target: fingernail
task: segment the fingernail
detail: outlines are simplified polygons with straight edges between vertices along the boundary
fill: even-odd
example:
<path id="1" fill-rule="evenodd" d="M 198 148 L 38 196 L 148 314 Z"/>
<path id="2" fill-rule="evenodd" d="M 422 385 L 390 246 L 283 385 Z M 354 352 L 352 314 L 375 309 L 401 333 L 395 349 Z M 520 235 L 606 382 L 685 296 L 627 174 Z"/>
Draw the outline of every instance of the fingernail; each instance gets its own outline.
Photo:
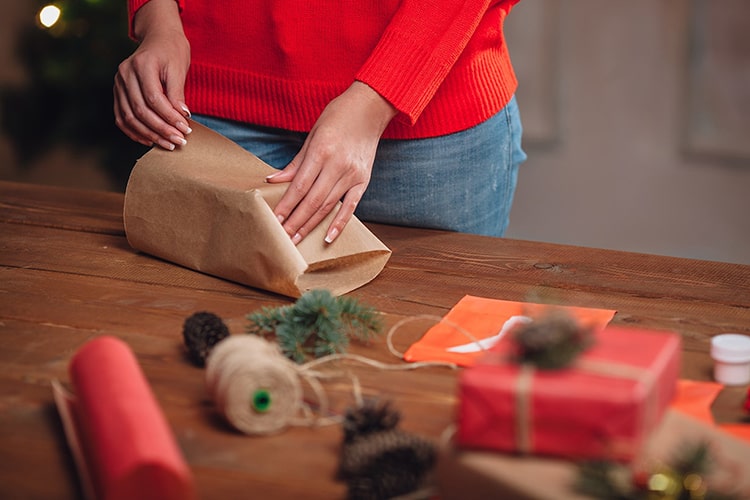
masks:
<path id="1" fill-rule="evenodd" d="M 179 144 L 183 146 L 187 144 L 187 142 L 184 138 L 174 135 L 170 137 L 170 141 L 175 144 Z"/>
<path id="2" fill-rule="evenodd" d="M 173 143 L 164 141 L 159 141 L 159 145 L 163 148 L 167 150 L 172 151 L 175 149 L 175 145 Z"/>
<path id="3" fill-rule="evenodd" d="M 184 104 L 182 104 L 181 107 L 182 110 L 186 113 L 188 117 L 190 117 L 192 116 L 190 111 L 186 105 Z"/>
<path id="4" fill-rule="evenodd" d="M 292 240 L 293 244 L 297 245 L 302 239 L 302 236 L 298 233 L 296 233 L 292 238 Z"/>
<path id="5" fill-rule="evenodd" d="M 186 135 L 191 133 L 193 131 L 192 130 L 187 123 L 183 122 L 177 122 L 176 125 L 177 128 Z"/>
<path id="6" fill-rule="evenodd" d="M 326 243 L 332 243 L 335 239 L 338 236 L 339 232 L 337 228 L 332 228 L 328 233 L 324 239 Z"/>
<path id="7" fill-rule="evenodd" d="M 285 219 L 283 215 L 277 215 L 276 217 L 279 222 L 283 224 L 283 223 Z"/>
<path id="8" fill-rule="evenodd" d="M 279 172 L 278 172 L 271 174 L 265 177 L 266 182 L 267 181 L 273 178 L 279 174 Z"/>

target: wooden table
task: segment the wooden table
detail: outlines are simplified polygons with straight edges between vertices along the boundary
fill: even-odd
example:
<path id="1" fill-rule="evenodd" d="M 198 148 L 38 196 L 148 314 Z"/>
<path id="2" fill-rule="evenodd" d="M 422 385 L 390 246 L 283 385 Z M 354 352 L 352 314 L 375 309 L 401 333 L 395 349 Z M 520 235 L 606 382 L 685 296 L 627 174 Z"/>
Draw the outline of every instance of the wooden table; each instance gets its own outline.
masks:
<path id="1" fill-rule="evenodd" d="M 133 348 L 195 476 L 201 498 L 341 498 L 345 487 L 334 479 L 341 436 L 340 427 L 292 428 L 274 437 L 248 437 L 232 431 L 218 418 L 204 388 L 204 371 L 185 361 L 181 335 L 184 318 L 199 310 L 209 310 L 224 318 L 233 334 L 244 331 L 246 314 L 259 308 L 290 303 L 289 299 L 194 272 L 133 251 L 125 240 L 121 217 L 123 195 L 0 182 L 0 329 L 4 346 L 0 349 L 0 498 L 78 498 L 81 491 L 49 385 L 54 378 L 66 382 L 69 358 L 86 341 L 104 333 L 120 337 Z M 465 294 L 510 300 L 546 297 L 563 304 L 616 309 L 615 324 L 675 330 L 684 336 L 683 378 L 711 380 L 712 363 L 708 356 L 710 336 L 725 332 L 750 333 L 750 266 L 405 228 L 373 225 L 372 230 L 394 253 L 380 277 L 351 295 L 384 312 L 387 327 L 413 314 L 443 315 Z M 402 428 L 436 439 L 452 421 L 456 372 L 442 367 L 389 374 L 357 367 L 365 394 L 391 399 L 402 413 Z M 738 420 L 743 389 L 724 389 L 713 409 L 719 420 Z M 429 322 L 412 322 L 397 334 L 395 345 L 403 350 L 429 327 Z M 381 342 L 352 350 L 384 362 L 398 362 Z"/>

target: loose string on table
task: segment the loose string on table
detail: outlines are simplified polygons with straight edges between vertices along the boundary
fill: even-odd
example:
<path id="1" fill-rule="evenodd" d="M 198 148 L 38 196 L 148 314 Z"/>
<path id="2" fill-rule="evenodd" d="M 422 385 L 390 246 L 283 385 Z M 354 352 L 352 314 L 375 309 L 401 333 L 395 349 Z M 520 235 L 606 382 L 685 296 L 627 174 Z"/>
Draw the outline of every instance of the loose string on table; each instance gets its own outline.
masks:
<path id="1" fill-rule="evenodd" d="M 403 360 L 404 354 L 396 349 L 393 344 L 393 337 L 398 329 L 402 327 L 404 324 L 420 320 L 436 320 L 440 323 L 444 324 L 454 329 L 463 335 L 471 342 L 475 343 L 480 351 L 486 351 L 487 349 L 477 338 L 464 328 L 440 316 L 425 314 L 421 314 L 401 319 L 390 328 L 386 336 L 386 343 L 389 350 L 395 357 Z M 412 364 L 418 367 L 433 366 L 445 366 L 454 368 L 458 368 L 458 364 L 447 362 L 420 362 Z"/>

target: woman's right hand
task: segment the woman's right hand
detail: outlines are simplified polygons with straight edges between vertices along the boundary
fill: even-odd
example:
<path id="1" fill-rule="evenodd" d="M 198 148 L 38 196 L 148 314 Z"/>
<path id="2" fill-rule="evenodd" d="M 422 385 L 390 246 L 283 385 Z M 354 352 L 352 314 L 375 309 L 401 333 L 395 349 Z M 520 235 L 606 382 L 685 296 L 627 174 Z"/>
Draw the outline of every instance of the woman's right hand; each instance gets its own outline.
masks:
<path id="1" fill-rule="evenodd" d="M 114 84 L 114 112 L 116 125 L 131 139 L 147 146 L 157 144 L 166 150 L 173 150 L 176 146 L 185 144 L 187 135 L 191 132 L 187 119 L 190 113 L 184 101 L 184 84 L 190 61 L 190 45 L 183 31 L 177 4 L 174 0 L 151 0 L 139 9 L 134 18 L 134 32 L 140 43 L 134 53 L 119 65 Z"/>

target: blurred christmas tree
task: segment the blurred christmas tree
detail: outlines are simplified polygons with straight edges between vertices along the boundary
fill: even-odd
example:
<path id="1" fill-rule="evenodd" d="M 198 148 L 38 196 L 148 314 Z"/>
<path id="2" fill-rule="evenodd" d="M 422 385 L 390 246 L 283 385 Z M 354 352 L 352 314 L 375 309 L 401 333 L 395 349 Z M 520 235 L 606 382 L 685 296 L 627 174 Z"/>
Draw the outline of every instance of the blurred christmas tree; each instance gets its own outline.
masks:
<path id="1" fill-rule="evenodd" d="M 32 0 L 36 3 L 38 15 L 23 28 L 17 41 L 16 52 L 28 75 L 28 82 L 24 87 L 0 88 L 0 126 L 11 141 L 22 165 L 28 164 L 56 146 L 64 144 L 78 151 L 95 152 L 116 186 L 124 188 L 129 172 L 135 162 L 147 149 L 133 142 L 114 125 L 112 88 L 117 67 L 135 48 L 134 42 L 127 37 L 127 5 L 125 0 L 61 0 L 52 4 L 47 1 Z"/>

